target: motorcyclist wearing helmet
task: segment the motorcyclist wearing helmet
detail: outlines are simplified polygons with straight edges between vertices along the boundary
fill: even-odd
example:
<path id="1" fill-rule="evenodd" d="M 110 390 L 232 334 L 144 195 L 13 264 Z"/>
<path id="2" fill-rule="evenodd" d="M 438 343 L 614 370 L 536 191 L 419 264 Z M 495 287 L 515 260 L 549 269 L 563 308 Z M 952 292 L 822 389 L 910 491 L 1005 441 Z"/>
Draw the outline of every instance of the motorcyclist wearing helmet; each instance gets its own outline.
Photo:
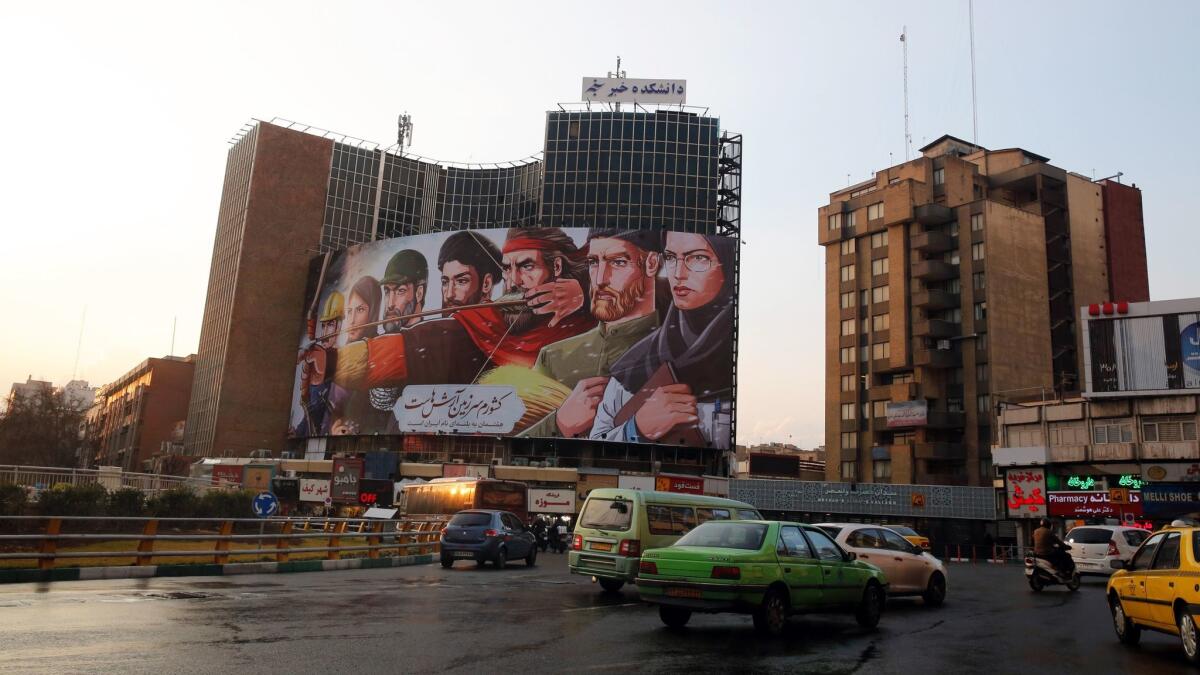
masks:
<path id="1" fill-rule="evenodd" d="M 1070 574 L 1074 569 L 1074 562 L 1067 550 L 1069 547 L 1060 540 L 1052 531 L 1050 519 L 1042 518 L 1039 522 L 1039 527 L 1033 531 L 1033 539 L 1034 555 L 1049 561 L 1061 574 Z"/>

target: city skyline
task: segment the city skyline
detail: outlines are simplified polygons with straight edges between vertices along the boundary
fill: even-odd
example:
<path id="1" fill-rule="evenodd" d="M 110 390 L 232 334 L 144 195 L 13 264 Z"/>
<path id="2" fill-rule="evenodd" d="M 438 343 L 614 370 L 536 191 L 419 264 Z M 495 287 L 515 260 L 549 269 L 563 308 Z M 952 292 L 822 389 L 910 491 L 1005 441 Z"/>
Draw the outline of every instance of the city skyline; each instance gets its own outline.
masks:
<path id="1" fill-rule="evenodd" d="M 8 308 L 39 328 L 8 334 L 0 381 L 71 380 L 81 313 L 88 308 L 77 378 L 104 385 L 147 357 L 167 354 L 176 316 L 174 355 L 196 352 L 228 137 L 249 118 L 284 117 L 389 145 L 397 113 L 408 111 L 415 119 L 414 153 L 442 159 L 474 162 L 519 159 L 540 150 L 546 109 L 577 99 L 579 79 L 611 70 L 618 53 L 629 76 L 687 78 L 691 104 L 708 106 L 724 127 L 745 134 L 748 187 L 743 215 L 742 344 L 740 360 L 739 444 L 791 439 L 803 448 L 819 445 L 823 434 L 823 335 L 811 327 L 811 315 L 822 312 L 823 251 L 810 238 L 817 211 L 831 192 L 904 160 L 900 29 L 908 26 L 913 149 L 946 133 L 971 139 L 970 79 L 965 2 L 905 11 L 873 3 L 869 25 L 858 23 L 864 12 L 811 8 L 750 17 L 713 3 L 685 17 L 657 8 L 622 6 L 610 17 L 591 17 L 583 7 L 478 7 L 476 24 L 449 32 L 443 15 L 429 7 L 414 7 L 405 21 L 438 27 L 413 33 L 399 28 L 394 42 L 352 37 L 357 31 L 332 31 L 320 11 L 275 13 L 267 6 L 241 10 L 242 21 L 220 4 L 185 18 L 195 27 L 185 36 L 169 29 L 172 18 L 147 5 L 100 16 L 88 7 L 6 8 L 1 52 L 11 61 L 36 64 L 6 77 L 8 91 L 31 104 L 0 112 L 21 158 L 1 170 L 16 199 L 8 211 L 12 241 L 0 258 Z M 1159 6 L 1151 17 L 1115 5 L 1074 4 L 1037 10 L 1045 20 L 1029 27 L 1015 21 L 1026 13 L 976 6 L 980 144 L 995 148 L 1019 146 L 1097 178 L 1120 173 L 1143 189 L 1152 300 L 1199 295 L 1187 282 L 1189 253 L 1200 243 L 1200 233 L 1186 231 L 1185 189 L 1197 170 L 1170 160 L 1170 147 L 1196 147 L 1197 131 L 1185 124 L 1197 93 L 1141 74 L 1158 64 L 1195 62 L 1195 48 L 1181 36 L 1198 11 L 1189 5 Z M 547 11 L 565 26 L 588 26 L 585 34 L 564 29 L 551 45 L 517 39 Z M 656 32 L 676 21 L 683 34 L 711 33 L 711 25 L 731 26 L 725 51 Z M 346 25 L 402 24 L 402 18 L 374 5 L 347 10 Z M 331 38 L 361 69 L 309 53 L 297 46 Z M 205 36 L 222 36 L 229 53 L 203 49 Z M 65 245 L 55 254 L 41 233 L 54 231 Z M 452 40 L 456 47 L 422 62 L 424 55 Z M 1019 50 L 1006 49 L 1012 31 L 1024 36 Z M 252 28 L 269 17 L 276 29 L 263 33 Z M 509 45 L 510 58 L 493 58 L 499 44 Z M 83 136 L 66 155 L 56 145 Z M 49 179 L 69 166 L 71 180 Z M 781 312 L 781 297 L 795 301 Z"/>

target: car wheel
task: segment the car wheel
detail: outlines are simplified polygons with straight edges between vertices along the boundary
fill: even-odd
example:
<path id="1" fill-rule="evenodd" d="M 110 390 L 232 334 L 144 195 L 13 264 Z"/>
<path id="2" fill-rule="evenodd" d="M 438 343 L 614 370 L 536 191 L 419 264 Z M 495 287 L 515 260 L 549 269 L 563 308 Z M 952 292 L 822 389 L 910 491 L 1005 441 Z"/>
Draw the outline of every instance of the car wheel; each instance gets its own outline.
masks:
<path id="1" fill-rule="evenodd" d="M 493 561 L 496 568 L 501 570 L 505 568 L 507 563 L 507 556 L 505 548 L 500 548 L 497 553 Z"/>
<path id="2" fill-rule="evenodd" d="M 1184 654 L 1188 661 L 1193 664 L 1200 663 L 1200 646 L 1198 646 L 1198 640 L 1196 623 L 1193 617 L 1185 607 L 1178 614 L 1177 624 Z"/>
<path id="3" fill-rule="evenodd" d="M 532 567 L 536 564 L 537 552 L 536 547 L 531 547 L 529 553 L 525 559 L 525 563 L 527 567 Z"/>
<path id="4" fill-rule="evenodd" d="M 1119 642 L 1129 646 L 1136 646 L 1140 640 L 1141 632 L 1141 628 L 1132 622 L 1123 610 L 1123 606 L 1119 599 L 1114 595 L 1110 601 L 1110 608 L 1112 615 L 1114 626 Z"/>
<path id="5" fill-rule="evenodd" d="M 943 604 L 946 593 L 946 581 L 943 575 L 935 572 L 931 575 L 925 591 L 922 596 L 925 605 L 929 607 L 937 607 Z"/>
<path id="6" fill-rule="evenodd" d="M 680 629 L 686 626 L 692 614 L 691 610 L 684 608 L 663 605 L 659 605 L 659 612 L 660 618 L 665 625 L 673 629 Z"/>
<path id="7" fill-rule="evenodd" d="M 600 578 L 597 580 L 604 591 L 610 593 L 616 593 L 620 591 L 624 584 L 624 581 L 614 579 Z"/>
<path id="8" fill-rule="evenodd" d="M 1035 592 L 1040 592 L 1044 589 L 1044 584 L 1041 578 L 1035 573 L 1028 578 L 1029 585 L 1031 589 Z"/>
<path id="9" fill-rule="evenodd" d="M 878 624 L 882 614 L 885 600 L 883 591 L 877 584 L 869 583 L 865 589 L 856 613 L 856 620 L 860 626 L 867 628 L 875 628 Z"/>
<path id="10" fill-rule="evenodd" d="M 453 557 L 445 555 L 440 556 L 440 562 L 442 567 L 447 569 L 452 567 L 454 561 Z"/>
<path id="11" fill-rule="evenodd" d="M 1076 592 L 1080 588 L 1081 582 L 1080 576 L 1077 572 L 1073 572 L 1065 584 L 1069 591 Z"/>
<path id="12" fill-rule="evenodd" d="M 787 611 L 787 600 L 782 591 L 776 588 L 768 590 L 761 605 L 753 614 L 753 621 L 755 629 L 764 634 L 772 636 L 778 636 L 782 634 L 786 623 Z"/>

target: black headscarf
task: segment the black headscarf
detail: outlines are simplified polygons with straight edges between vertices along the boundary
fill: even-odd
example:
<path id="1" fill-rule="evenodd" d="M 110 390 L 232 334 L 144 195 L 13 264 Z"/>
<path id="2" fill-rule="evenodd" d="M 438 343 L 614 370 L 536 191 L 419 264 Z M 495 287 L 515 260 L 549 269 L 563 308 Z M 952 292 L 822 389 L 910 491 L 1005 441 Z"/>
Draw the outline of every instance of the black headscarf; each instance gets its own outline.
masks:
<path id="1" fill-rule="evenodd" d="M 728 396 L 732 383 L 732 337 L 734 302 L 734 268 L 737 239 L 718 236 L 705 236 L 722 266 L 724 282 L 717 296 L 706 305 L 690 310 L 681 310 L 672 303 L 660 327 L 630 348 L 612 367 L 611 373 L 627 391 L 636 394 L 663 363 L 670 363 L 679 382 L 690 385 L 693 395 L 700 399 Z"/>

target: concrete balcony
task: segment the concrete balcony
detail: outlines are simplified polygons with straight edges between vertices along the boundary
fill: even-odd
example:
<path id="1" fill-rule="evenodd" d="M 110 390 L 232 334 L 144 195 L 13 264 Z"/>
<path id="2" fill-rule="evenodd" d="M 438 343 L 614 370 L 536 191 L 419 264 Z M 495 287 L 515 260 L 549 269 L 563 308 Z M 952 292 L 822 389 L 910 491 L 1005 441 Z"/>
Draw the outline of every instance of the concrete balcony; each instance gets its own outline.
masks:
<path id="1" fill-rule="evenodd" d="M 959 354 L 946 350 L 923 350 L 914 351 L 914 364 L 919 367 L 923 367 L 941 369 L 957 368 L 962 366 L 962 360 Z"/>
<path id="2" fill-rule="evenodd" d="M 955 249 L 956 245 L 954 239 L 945 233 L 933 231 L 919 232 L 913 236 L 911 242 L 914 249 L 927 254 L 937 254 L 947 252 Z"/>
<path id="3" fill-rule="evenodd" d="M 959 265 L 948 263 L 941 260 L 924 260 L 914 264 L 912 268 L 912 275 L 916 278 L 926 281 L 942 281 L 959 277 Z"/>
<path id="4" fill-rule="evenodd" d="M 1090 446 L 1090 461 L 1133 461 L 1136 457 L 1136 444 L 1132 443 L 1107 443 L 1105 444 L 1094 444 Z"/>
<path id="5" fill-rule="evenodd" d="M 960 298 L 959 294 L 935 289 L 929 289 L 916 293 L 913 297 L 913 305 L 928 311 L 932 311 L 955 308 L 960 306 Z"/>
<path id="6" fill-rule="evenodd" d="M 928 319 L 913 323 L 913 334 L 915 337 L 948 338 L 961 335 L 961 324 L 959 324 L 937 319 Z"/>
<path id="7" fill-rule="evenodd" d="M 914 457 L 918 459 L 945 460 L 961 459 L 965 458 L 965 449 L 964 445 L 960 443 L 942 442 L 924 442 L 915 444 L 914 451 Z"/>
<path id="8" fill-rule="evenodd" d="M 908 401 L 915 400 L 917 396 L 917 384 L 914 382 L 906 383 L 894 383 L 889 386 L 889 394 L 888 398 L 893 401 Z"/>
<path id="9" fill-rule="evenodd" d="M 914 209 L 913 216 L 916 221 L 925 225 L 939 225 L 951 222 L 956 218 L 953 210 L 941 204 L 930 203 L 917 206 Z"/>
<path id="10" fill-rule="evenodd" d="M 1180 459 L 1195 460 L 1200 458 L 1200 444 L 1196 441 L 1181 441 L 1177 442 L 1142 442 L 1141 455 L 1142 460 L 1157 460 Z"/>
<path id="11" fill-rule="evenodd" d="M 1052 462 L 1067 462 L 1074 463 L 1087 461 L 1088 446 L 1084 445 L 1076 445 L 1072 446 L 1051 446 L 1049 453 L 1049 460 Z"/>
<path id="12" fill-rule="evenodd" d="M 963 428 L 965 420 L 965 415 L 961 412 L 937 411 L 930 411 L 927 416 L 927 422 L 926 427 L 935 429 Z"/>

